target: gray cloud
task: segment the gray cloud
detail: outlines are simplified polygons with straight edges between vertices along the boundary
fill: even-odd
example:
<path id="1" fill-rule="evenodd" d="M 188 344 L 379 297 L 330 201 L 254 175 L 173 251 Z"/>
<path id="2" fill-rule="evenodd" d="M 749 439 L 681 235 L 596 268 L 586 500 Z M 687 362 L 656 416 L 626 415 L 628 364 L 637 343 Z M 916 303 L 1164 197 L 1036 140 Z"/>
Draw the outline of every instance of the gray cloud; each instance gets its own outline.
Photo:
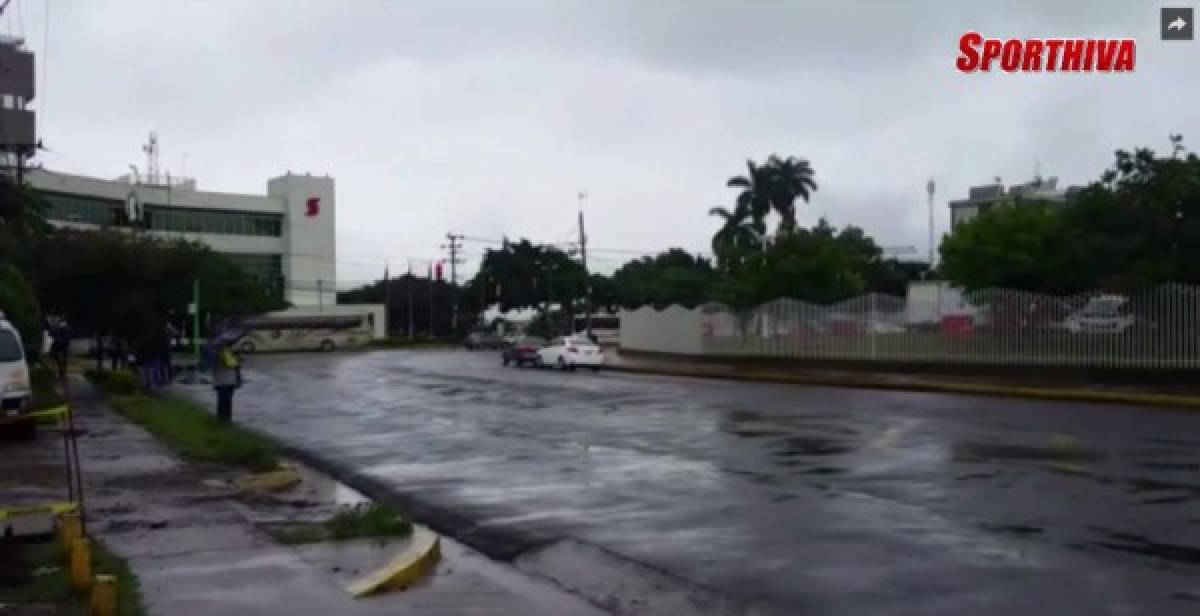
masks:
<path id="1" fill-rule="evenodd" d="M 139 145 L 150 128 L 159 130 L 167 167 L 198 177 L 202 188 L 262 192 L 266 178 L 289 170 L 331 174 L 338 179 L 340 275 L 344 280 L 374 277 L 386 259 L 402 270 L 408 258 L 435 258 L 446 231 L 561 241 L 572 227 L 579 189 L 590 193 L 586 208 L 594 246 L 651 251 L 673 245 L 705 251 L 716 222 L 705 211 L 732 198 L 723 180 L 773 151 L 811 159 L 821 188 L 802 215 L 809 222 L 824 214 L 837 224 L 858 224 L 887 244 L 926 246 L 924 181 L 932 175 L 939 182 L 937 224 L 948 225 L 944 202 L 997 175 L 1014 182 L 1030 177 L 1037 158 L 1044 173 L 1077 184 L 1095 179 L 1118 146 L 1165 145 L 1168 131 L 1200 136 L 1189 102 L 1195 98 L 1196 43 L 1159 43 L 1157 5 L 1122 2 L 915 3 L 729 2 L 84 2 L 54 1 L 42 111 L 47 167 L 113 177 L 141 158 Z M 960 75 L 953 66 L 958 36 L 970 28 L 995 36 L 1135 36 L 1139 42 L 1137 72 L 1125 75 Z M 24 1 L 24 35 L 42 52 L 41 2 Z M 610 270 L 629 254 L 600 252 L 596 263 Z"/>

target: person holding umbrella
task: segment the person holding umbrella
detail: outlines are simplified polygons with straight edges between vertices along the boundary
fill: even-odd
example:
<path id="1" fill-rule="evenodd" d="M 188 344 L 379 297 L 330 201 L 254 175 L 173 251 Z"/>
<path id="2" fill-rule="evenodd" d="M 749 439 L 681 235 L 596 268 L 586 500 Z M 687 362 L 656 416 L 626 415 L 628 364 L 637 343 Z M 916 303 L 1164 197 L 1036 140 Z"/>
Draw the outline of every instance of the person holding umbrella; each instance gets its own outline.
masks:
<path id="1" fill-rule="evenodd" d="M 226 336 L 219 336 L 214 340 L 212 359 L 212 382 L 217 398 L 217 423 L 228 424 L 232 422 L 233 404 L 234 391 L 242 385 L 241 362 L 232 349 L 232 340 Z"/>

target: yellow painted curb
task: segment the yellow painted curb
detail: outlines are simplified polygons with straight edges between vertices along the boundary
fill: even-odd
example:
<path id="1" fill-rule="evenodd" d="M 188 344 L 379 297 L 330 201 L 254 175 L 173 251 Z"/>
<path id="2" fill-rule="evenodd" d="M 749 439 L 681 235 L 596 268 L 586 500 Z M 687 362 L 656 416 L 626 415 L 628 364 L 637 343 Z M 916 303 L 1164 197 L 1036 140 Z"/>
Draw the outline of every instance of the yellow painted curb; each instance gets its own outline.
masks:
<path id="1" fill-rule="evenodd" d="M 617 371 L 632 373 L 670 376 L 832 387 L 959 394 L 1061 401 L 1150 406 L 1200 412 L 1200 396 L 1055 388 L 997 385 L 978 383 L 956 383 L 921 380 L 900 383 L 876 380 L 867 375 L 861 380 L 798 376 L 778 373 L 727 373 L 713 370 L 691 371 L 673 368 L 655 368 L 635 366 L 610 366 Z"/>
<path id="2" fill-rule="evenodd" d="M 383 567 L 362 578 L 351 583 L 346 589 L 356 598 L 392 590 L 402 590 L 410 586 L 426 574 L 433 570 L 440 558 L 440 537 L 435 533 L 423 527 L 414 527 L 410 545 L 404 551 Z"/>
<path id="3" fill-rule="evenodd" d="M 247 475 L 236 478 L 233 482 L 236 487 L 243 491 L 262 492 L 272 492 L 284 490 L 294 486 L 302 481 L 301 476 L 294 470 L 290 468 Z"/>

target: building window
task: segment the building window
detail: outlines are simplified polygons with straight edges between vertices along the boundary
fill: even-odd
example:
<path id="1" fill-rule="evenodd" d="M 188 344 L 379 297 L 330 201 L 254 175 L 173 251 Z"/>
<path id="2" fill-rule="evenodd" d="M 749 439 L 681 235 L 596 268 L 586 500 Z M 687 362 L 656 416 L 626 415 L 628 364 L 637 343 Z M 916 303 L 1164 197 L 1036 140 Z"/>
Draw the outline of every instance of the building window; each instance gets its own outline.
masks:
<path id="1" fill-rule="evenodd" d="M 143 208 L 143 227 L 156 231 L 272 237 L 282 237 L 282 215 L 265 212 L 248 212 L 175 207 L 145 204 Z M 124 212 L 125 205 L 123 201 L 51 192 L 41 192 L 48 205 L 47 218 L 52 221 L 73 222 L 102 226 L 127 224 Z"/>
<path id="2" fill-rule="evenodd" d="M 249 276 L 259 281 L 265 286 L 274 291 L 282 291 L 283 279 L 282 256 L 277 254 L 220 253 Z"/>

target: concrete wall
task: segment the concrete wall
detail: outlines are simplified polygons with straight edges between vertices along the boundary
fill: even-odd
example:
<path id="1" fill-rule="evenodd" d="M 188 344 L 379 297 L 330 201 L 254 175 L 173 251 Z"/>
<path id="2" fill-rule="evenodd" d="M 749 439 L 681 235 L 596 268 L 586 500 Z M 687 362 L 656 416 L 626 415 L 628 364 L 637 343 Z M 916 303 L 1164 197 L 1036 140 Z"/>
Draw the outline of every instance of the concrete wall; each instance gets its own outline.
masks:
<path id="1" fill-rule="evenodd" d="M 335 235 L 336 207 L 334 180 L 327 176 L 289 174 L 268 180 L 268 195 L 282 202 L 284 214 L 283 231 L 286 247 L 283 267 L 288 286 L 287 299 L 296 306 L 331 305 L 336 304 L 336 242 Z"/>
<path id="2" fill-rule="evenodd" d="M 687 309 L 677 305 L 673 305 L 661 311 L 646 306 L 633 310 L 620 310 L 620 348 L 639 351 L 653 351 L 669 353 L 698 354 L 703 352 L 702 340 L 704 325 L 703 313 L 700 309 Z"/>

